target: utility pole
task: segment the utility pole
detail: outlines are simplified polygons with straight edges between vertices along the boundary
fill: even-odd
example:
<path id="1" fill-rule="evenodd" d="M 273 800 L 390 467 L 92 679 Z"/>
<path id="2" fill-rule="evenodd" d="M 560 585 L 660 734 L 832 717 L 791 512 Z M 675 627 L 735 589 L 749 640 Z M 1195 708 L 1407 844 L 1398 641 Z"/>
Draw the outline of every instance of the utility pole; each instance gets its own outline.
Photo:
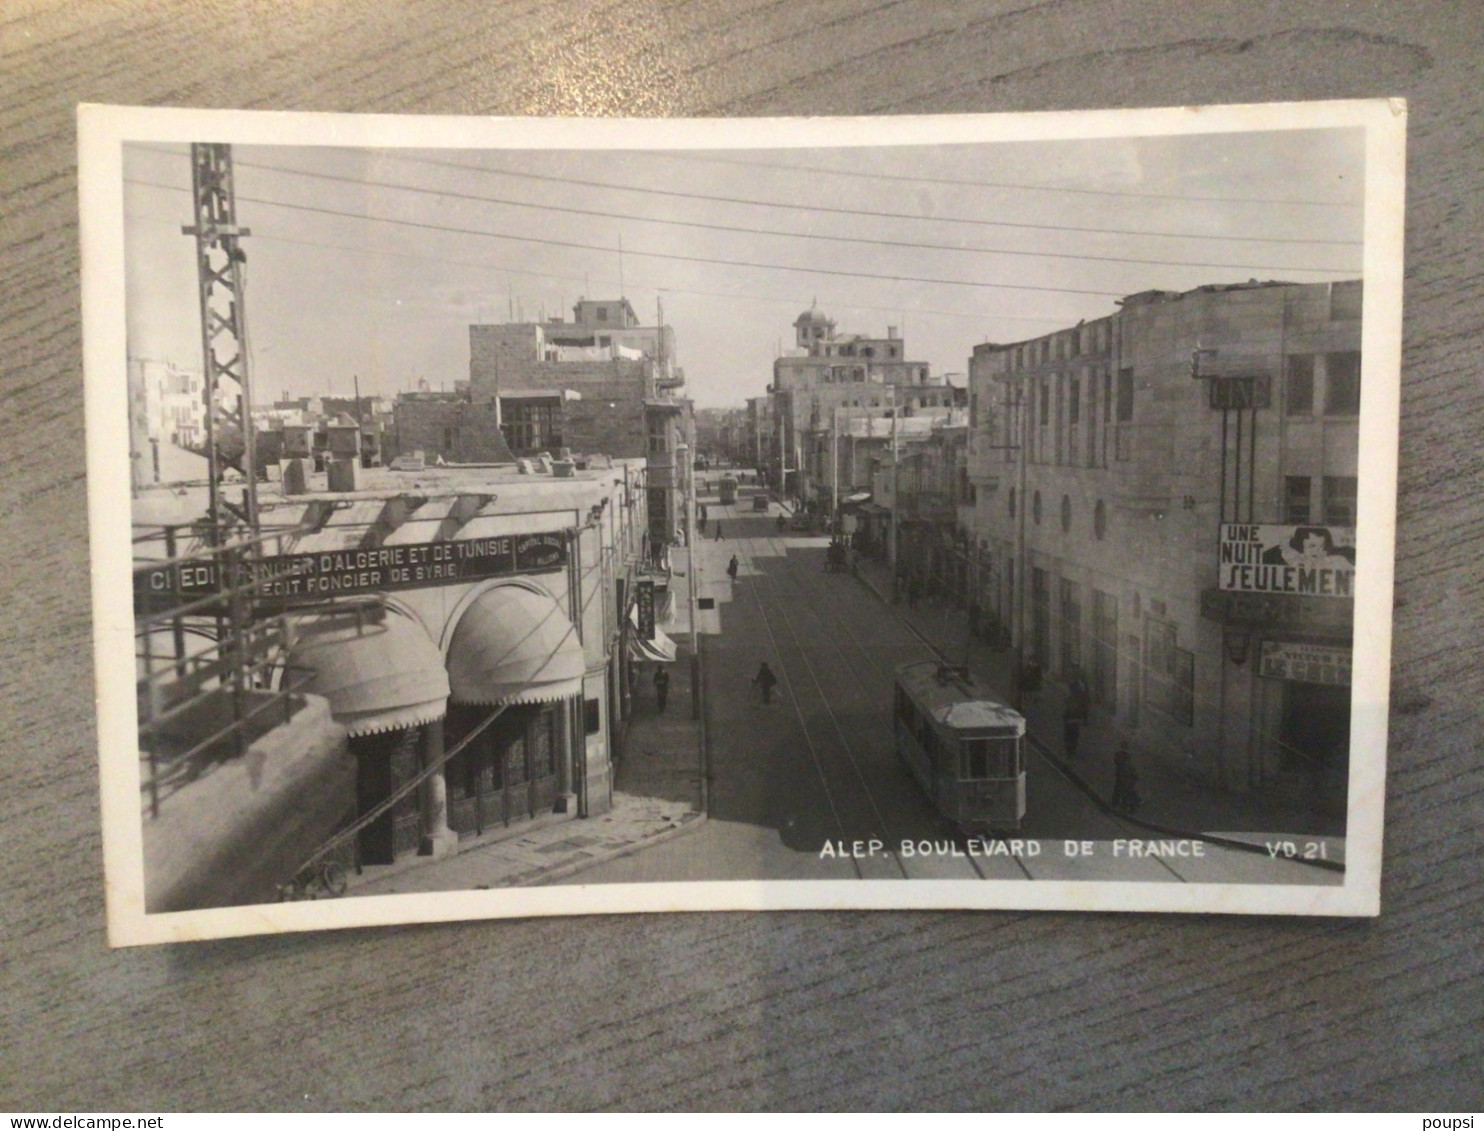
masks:
<path id="1" fill-rule="evenodd" d="M 677 452 L 683 451 L 685 455 L 685 484 L 688 613 L 689 617 L 690 669 L 692 718 L 698 719 L 700 715 L 700 667 L 697 624 L 697 590 L 698 578 L 696 574 L 694 547 L 696 536 L 695 518 L 696 514 L 694 479 L 694 449 L 691 443 L 682 441 Z"/>
<path id="2" fill-rule="evenodd" d="M 888 559 L 893 581 L 893 593 L 896 594 L 898 555 L 898 528 L 901 514 L 898 433 L 898 410 L 895 403 L 896 398 L 893 392 L 892 430 L 891 435 L 892 469 L 892 507 L 889 534 Z"/>
<path id="3" fill-rule="evenodd" d="M 1026 659 L 1025 632 L 1025 616 L 1026 594 L 1029 584 L 1027 564 L 1026 525 L 1028 470 L 1029 423 L 1027 409 L 1028 391 L 1023 378 L 1021 384 L 1014 389 L 1015 430 L 1018 434 L 1017 453 L 1017 481 L 1015 581 L 1011 591 L 1014 631 L 1014 665 L 1012 674 L 1013 696 L 1017 709 L 1024 710 L 1022 680 Z"/>
<path id="4" fill-rule="evenodd" d="M 832 471 L 832 500 L 831 515 L 832 529 L 838 535 L 839 507 L 839 467 L 838 463 L 839 417 L 840 409 L 837 405 L 833 410 L 832 419 L 831 453 Z"/>
<path id="5" fill-rule="evenodd" d="M 221 533 L 228 513 L 255 531 L 258 525 L 257 468 L 247 345 L 244 268 L 246 257 L 239 240 L 252 234 L 237 223 L 231 146 L 218 143 L 193 143 L 191 149 L 194 223 L 181 229 L 196 240 L 209 480 L 209 538 L 215 545 L 229 540 Z M 222 498 L 222 478 L 227 467 L 238 471 L 245 481 L 241 507 Z M 221 404 L 221 383 L 226 378 L 239 388 L 235 406 Z M 240 455 L 225 447 L 227 429 L 238 428 L 243 443 Z"/>

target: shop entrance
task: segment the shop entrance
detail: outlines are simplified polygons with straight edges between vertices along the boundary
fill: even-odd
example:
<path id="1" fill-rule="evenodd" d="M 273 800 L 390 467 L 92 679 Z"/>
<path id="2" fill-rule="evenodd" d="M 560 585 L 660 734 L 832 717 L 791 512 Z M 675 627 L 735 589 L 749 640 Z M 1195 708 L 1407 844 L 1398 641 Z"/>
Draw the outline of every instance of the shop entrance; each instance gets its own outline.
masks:
<path id="1" fill-rule="evenodd" d="M 1301 777 L 1306 781 L 1308 800 L 1315 806 L 1343 810 L 1347 796 L 1350 735 L 1351 688 L 1287 680 L 1284 684 L 1284 698 L 1280 738 L 1281 766 L 1284 773 Z"/>
<path id="2" fill-rule="evenodd" d="M 446 776 L 449 826 L 462 836 L 480 835 L 490 828 L 503 827 L 553 810 L 558 791 L 560 718 L 563 702 L 512 706 L 468 746 L 449 760 Z M 450 704 L 445 738 L 450 748 L 490 714 L 490 707 Z"/>
<path id="3" fill-rule="evenodd" d="M 417 776 L 420 766 L 421 726 L 356 736 L 350 739 L 350 749 L 357 762 L 357 813 L 367 814 L 387 800 L 397 790 Z M 394 806 L 360 830 L 357 841 L 361 862 L 367 864 L 391 864 L 397 856 L 417 851 L 420 841 L 420 815 L 416 790 L 398 800 Z"/>

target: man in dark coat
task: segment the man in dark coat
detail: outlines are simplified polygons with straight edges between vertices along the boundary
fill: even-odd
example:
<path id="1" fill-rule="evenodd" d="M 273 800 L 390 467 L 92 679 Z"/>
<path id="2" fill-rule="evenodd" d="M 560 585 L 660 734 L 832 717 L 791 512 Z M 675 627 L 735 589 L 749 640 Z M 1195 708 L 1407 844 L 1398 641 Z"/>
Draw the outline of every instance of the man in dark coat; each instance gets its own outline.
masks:
<path id="1" fill-rule="evenodd" d="M 1081 727 L 1087 722 L 1090 711 L 1090 690 L 1079 669 L 1073 668 L 1068 681 L 1066 696 L 1063 709 L 1064 741 L 1065 756 L 1069 759 L 1077 757 Z"/>
<path id="2" fill-rule="evenodd" d="M 776 676 L 772 672 L 767 662 L 762 662 L 759 671 L 754 679 L 754 683 L 758 687 L 762 702 L 766 704 L 770 703 L 772 690 L 777 682 Z"/>
<path id="3" fill-rule="evenodd" d="M 1133 766 L 1131 756 L 1127 750 L 1121 746 L 1114 755 L 1114 782 L 1112 796 L 1110 802 L 1112 808 L 1125 812 L 1135 812 L 1141 803 L 1137 790 L 1138 775 Z"/>
<path id="4" fill-rule="evenodd" d="M 658 713 L 663 713 L 666 706 L 670 682 L 669 673 L 663 664 L 658 664 L 653 679 Z"/>

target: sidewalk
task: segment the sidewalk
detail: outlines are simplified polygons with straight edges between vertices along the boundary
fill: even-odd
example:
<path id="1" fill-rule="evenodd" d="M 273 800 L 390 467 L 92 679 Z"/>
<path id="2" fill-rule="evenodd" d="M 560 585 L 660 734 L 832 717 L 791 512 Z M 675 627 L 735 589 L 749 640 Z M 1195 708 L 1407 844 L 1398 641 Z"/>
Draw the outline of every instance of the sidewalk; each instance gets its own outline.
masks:
<path id="1" fill-rule="evenodd" d="M 677 613 L 670 624 L 661 626 L 678 641 L 677 661 L 667 665 L 671 678 L 666 712 L 657 712 L 653 682 L 654 664 L 642 664 L 631 719 L 614 730 L 614 785 L 611 810 L 585 819 L 549 814 L 511 827 L 510 831 L 461 840 L 456 854 L 439 858 L 409 856 L 391 865 L 367 867 L 361 875 L 350 876 L 349 896 L 484 889 L 536 885 L 569 877 L 594 864 L 623 856 L 698 827 L 705 819 L 702 790 L 703 721 L 691 718 L 691 665 L 685 621 L 690 579 L 678 574 L 671 579 Z"/>
<path id="2" fill-rule="evenodd" d="M 1107 711 L 1096 708 L 1081 734 L 1078 757 L 1064 760 L 1061 715 L 1065 691 L 1063 685 L 1048 676 L 1034 702 L 1025 711 L 1029 736 L 1071 778 L 1105 803 L 1113 790 L 1113 754 L 1121 741 L 1126 741 L 1139 775 L 1139 793 L 1144 801 L 1133 820 L 1155 826 L 1206 833 L 1256 829 L 1277 832 L 1304 830 L 1337 834 L 1343 830 L 1343 819 L 1317 817 L 1300 804 L 1285 804 L 1270 798 L 1259 800 L 1219 789 L 1140 748 L 1137 733 L 1130 735 Z M 915 610 L 904 600 L 892 607 L 890 574 L 885 564 L 861 558 L 857 576 L 868 589 L 955 663 L 966 663 L 976 675 L 1009 702 L 1012 689 L 1012 650 L 997 651 L 967 633 L 967 613 L 946 599 L 920 599 Z"/>

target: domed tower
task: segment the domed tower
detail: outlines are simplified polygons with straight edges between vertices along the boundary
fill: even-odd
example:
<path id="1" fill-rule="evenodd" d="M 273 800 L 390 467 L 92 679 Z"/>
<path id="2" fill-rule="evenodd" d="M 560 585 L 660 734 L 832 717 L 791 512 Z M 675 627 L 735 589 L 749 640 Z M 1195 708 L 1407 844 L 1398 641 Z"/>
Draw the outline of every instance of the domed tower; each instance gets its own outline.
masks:
<path id="1" fill-rule="evenodd" d="M 822 343 L 833 338 L 836 324 L 817 308 L 817 304 L 799 315 L 794 324 L 796 331 L 796 345 L 811 352 L 816 352 Z"/>

